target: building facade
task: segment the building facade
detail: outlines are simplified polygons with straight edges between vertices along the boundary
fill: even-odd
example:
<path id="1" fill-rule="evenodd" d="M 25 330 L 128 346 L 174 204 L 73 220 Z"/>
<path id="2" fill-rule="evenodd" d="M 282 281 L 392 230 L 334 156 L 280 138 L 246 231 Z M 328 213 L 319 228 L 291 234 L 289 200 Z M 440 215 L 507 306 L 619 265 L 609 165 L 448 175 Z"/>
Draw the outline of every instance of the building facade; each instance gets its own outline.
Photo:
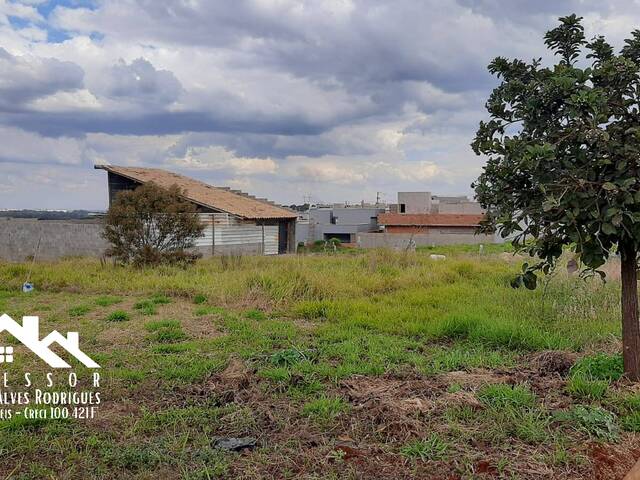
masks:
<path id="1" fill-rule="evenodd" d="M 366 232 L 374 232 L 379 230 L 377 219 L 379 214 L 384 213 L 385 208 L 377 206 L 355 206 L 335 205 L 324 207 L 316 207 L 310 208 L 298 223 L 297 228 L 298 233 L 297 241 L 306 244 L 321 240 L 328 240 L 335 238 L 344 243 L 357 243 L 357 233 Z"/>

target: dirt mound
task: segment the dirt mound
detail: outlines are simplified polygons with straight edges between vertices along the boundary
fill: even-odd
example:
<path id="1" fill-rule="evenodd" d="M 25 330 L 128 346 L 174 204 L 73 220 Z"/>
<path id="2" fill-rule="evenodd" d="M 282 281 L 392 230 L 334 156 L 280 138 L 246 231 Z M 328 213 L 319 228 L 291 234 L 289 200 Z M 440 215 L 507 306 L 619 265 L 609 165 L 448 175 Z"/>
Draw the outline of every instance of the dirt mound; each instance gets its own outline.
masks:
<path id="1" fill-rule="evenodd" d="M 446 386 L 435 380 L 421 378 L 409 379 L 401 379 L 388 374 L 378 377 L 354 376 L 340 383 L 341 394 L 351 402 L 355 413 L 364 424 L 368 424 L 376 434 L 390 440 L 404 440 L 412 436 L 421 436 L 427 434 L 426 425 L 423 418 L 435 409 L 436 405 L 434 399 L 443 393 Z"/>
<path id="2" fill-rule="evenodd" d="M 561 376 L 566 376 L 577 359 L 577 355 L 571 352 L 561 351 L 545 351 L 534 354 L 528 359 L 529 364 L 542 375 L 558 374 Z"/>

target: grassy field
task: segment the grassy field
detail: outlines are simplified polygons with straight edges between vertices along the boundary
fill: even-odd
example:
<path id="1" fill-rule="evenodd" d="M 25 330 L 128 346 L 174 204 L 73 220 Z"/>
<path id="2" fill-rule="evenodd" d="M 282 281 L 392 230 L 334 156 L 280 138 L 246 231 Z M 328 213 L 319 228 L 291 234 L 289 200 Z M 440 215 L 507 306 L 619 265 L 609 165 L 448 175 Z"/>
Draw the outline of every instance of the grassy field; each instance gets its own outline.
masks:
<path id="1" fill-rule="evenodd" d="M 510 289 L 509 282 L 521 261 L 495 247 L 480 257 L 474 248 L 458 247 L 405 253 L 382 251 L 204 260 L 189 269 L 136 270 L 80 259 L 37 264 L 32 277 L 37 289 L 28 295 L 19 292 L 30 265 L 0 263 L 0 310 L 19 320 L 22 315 L 40 315 L 42 332 L 79 330 L 82 349 L 102 365 L 101 404 L 97 418 L 89 420 L 27 420 L 17 417 L 0 423 L 0 477 L 17 479 L 76 478 L 162 479 L 359 478 L 621 478 L 640 453 L 640 392 L 621 377 L 618 282 L 585 281 L 559 271 L 534 291 Z M 6 340 L 15 350 L 15 361 L 3 370 L 18 377 L 26 370 L 44 375 L 49 370 L 15 341 Z M 236 454 L 215 448 L 217 437 L 256 437 L 257 447 Z M 76 367 L 81 382 L 89 383 L 90 371 Z M 429 253 L 446 253 L 445 261 L 430 260 Z M 53 375 L 62 382 L 67 374 L 58 370 Z"/>

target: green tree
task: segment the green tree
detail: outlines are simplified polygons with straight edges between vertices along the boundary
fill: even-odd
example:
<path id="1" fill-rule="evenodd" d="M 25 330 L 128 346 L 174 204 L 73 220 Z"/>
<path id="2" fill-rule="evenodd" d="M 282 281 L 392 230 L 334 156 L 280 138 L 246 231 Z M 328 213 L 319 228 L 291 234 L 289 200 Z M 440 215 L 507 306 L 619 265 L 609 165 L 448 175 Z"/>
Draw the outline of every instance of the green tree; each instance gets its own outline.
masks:
<path id="1" fill-rule="evenodd" d="M 181 190 L 175 185 L 166 190 L 153 183 L 146 183 L 131 191 L 123 191 L 118 193 L 107 213 L 103 237 L 112 244 L 106 253 L 124 263 L 131 263 L 137 266 L 144 266 L 161 264 L 192 263 L 200 256 L 189 250 L 194 246 L 196 238 L 202 235 L 204 227 L 200 221 L 194 204 L 183 199 Z"/>
<path id="2" fill-rule="evenodd" d="M 605 277 L 598 269 L 616 250 L 621 256 L 623 355 L 626 374 L 633 380 L 640 380 L 640 326 L 638 316 L 637 261 L 640 239 L 640 30 L 634 31 L 618 55 L 602 36 L 586 41 L 580 18 L 574 14 L 560 19 L 560 24 L 545 35 L 545 44 L 560 60 L 551 67 L 542 66 L 542 59 L 534 59 L 530 63 L 498 57 L 489 64 L 489 71 L 502 81 L 493 91 L 486 104 L 490 120 L 481 122 L 472 146 L 476 154 L 489 156 L 483 172 L 473 185 L 478 199 L 488 212 L 482 230 L 498 228 L 503 236 L 515 236 L 514 246 L 538 258 L 533 265 L 523 265 L 523 273 L 514 280 L 514 286 L 536 287 L 536 272 L 548 273 L 555 265 L 565 246 L 575 250 L 583 273 L 596 272 Z"/>

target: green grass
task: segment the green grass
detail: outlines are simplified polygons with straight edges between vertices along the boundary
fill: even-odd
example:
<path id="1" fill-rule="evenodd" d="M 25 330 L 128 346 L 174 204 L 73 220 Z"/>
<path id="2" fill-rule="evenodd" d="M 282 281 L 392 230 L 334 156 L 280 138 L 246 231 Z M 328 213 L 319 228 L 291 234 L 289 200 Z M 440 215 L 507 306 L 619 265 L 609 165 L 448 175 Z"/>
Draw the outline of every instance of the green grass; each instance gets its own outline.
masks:
<path id="1" fill-rule="evenodd" d="M 149 332 L 155 332 L 159 330 L 166 329 L 176 329 L 181 328 L 180 320 L 165 319 L 167 320 L 159 320 L 147 322 L 145 325 L 145 329 Z"/>
<path id="2" fill-rule="evenodd" d="M 87 305 L 81 305 L 70 308 L 68 312 L 69 316 L 74 317 L 80 317 L 85 315 L 91 311 L 92 310 L 91 306 Z"/>
<path id="3" fill-rule="evenodd" d="M 607 392 L 609 384 L 606 380 L 590 380 L 586 378 L 581 374 L 576 374 L 569 379 L 567 385 L 567 392 L 573 397 L 579 400 L 600 400 L 604 398 Z"/>
<path id="4" fill-rule="evenodd" d="M 202 294 L 198 294 L 193 297 L 193 303 L 196 304 L 202 304 L 206 302 L 207 300 L 207 296 Z"/>
<path id="5" fill-rule="evenodd" d="M 480 389 L 477 395 L 479 400 L 486 405 L 497 409 L 530 407 L 534 406 L 536 398 L 527 386 L 521 385 L 514 386 L 502 384 L 491 384 Z"/>
<path id="6" fill-rule="evenodd" d="M 247 318 L 255 320 L 264 320 L 268 317 L 266 315 L 263 311 L 256 309 L 245 311 L 244 316 Z"/>
<path id="7" fill-rule="evenodd" d="M 222 314 L 226 311 L 224 309 L 220 307 L 210 306 L 201 306 L 196 309 L 194 313 L 198 316 L 203 316 L 215 314 Z"/>
<path id="8" fill-rule="evenodd" d="M 423 440 L 418 440 L 405 445 L 400 449 L 400 453 L 407 458 L 414 460 L 429 461 L 445 459 L 449 446 L 435 433 Z"/>
<path id="9" fill-rule="evenodd" d="M 156 305 L 153 301 L 149 300 L 144 300 L 135 303 L 134 308 L 144 315 L 153 315 L 157 314 L 157 310 Z"/>
<path id="10" fill-rule="evenodd" d="M 161 294 L 154 294 L 150 299 L 150 300 L 153 304 L 160 305 L 169 304 L 172 302 L 170 298 L 165 295 Z"/>
<path id="11" fill-rule="evenodd" d="M 167 344 L 179 342 L 188 338 L 186 334 L 183 330 L 180 321 L 176 320 L 161 320 L 148 322 L 145 325 L 146 330 L 152 334 L 147 337 L 152 342 Z"/>
<path id="12" fill-rule="evenodd" d="M 310 418 L 321 425 L 328 425 L 340 414 L 348 411 L 349 407 L 347 403 L 343 399 L 335 397 L 329 397 L 323 396 L 319 398 L 308 402 L 303 407 L 302 414 Z"/>
<path id="13" fill-rule="evenodd" d="M 392 472 L 399 478 L 413 478 L 443 465 L 419 465 L 424 462 L 446 462 L 446 469 L 465 479 L 477 470 L 479 446 L 502 478 L 514 477 L 521 468 L 547 472 L 554 477 L 588 471 L 591 441 L 622 445 L 637 430 L 640 395 L 620 380 L 620 355 L 583 355 L 583 351 L 615 351 L 620 341 L 619 284 L 567 276 L 561 267 L 543 290 L 514 290 L 508 285 L 520 262 L 499 254 L 505 248 L 488 246 L 480 257 L 475 246 L 455 246 L 408 252 L 339 250 L 338 254 L 265 257 L 245 257 L 231 268 L 218 258 L 199 261 L 190 268 L 163 267 L 141 270 L 83 259 L 39 263 L 33 274 L 38 290 L 27 296 L 18 293 L 28 265 L 0 263 L 0 307 L 15 318 L 34 313 L 41 316 L 41 331 L 79 331 L 81 347 L 101 365 L 105 413 L 98 422 L 0 422 L 6 474 L 17 468 L 14 478 L 157 478 L 370 478 L 373 472 Z M 531 353 L 550 349 L 581 353 L 566 382 L 553 373 L 537 372 Z M 225 453 L 212 448 L 214 437 L 258 437 L 259 447 L 245 454 Z M 14 363 L 4 367 L 11 377 L 21 379 L 24 369 L 44 378 L 47 370 L 38 359 L 19 350 Z M 431 252 L 448 255 L 446 262 L 430 261 Z M 371 464 L 365 472 L 353 455 Z"/>
<path id="14" fill-rule="evenodd" d="M 640 411 L 636 411 L 634 412 L 623 416 L 620 420 L 621 425 L 623 429 L 627 431 L 632 432 L 640 433 Z"/>
<path id="15" fill-rule="evenodd" d="M 117 296 L 102 296 L 95 299 L 94 303 L 99 306 L 104 307 L 109 306 L 120 303 L 122 302 L 122 298 Z"/>
<path id="16" fill-rule="evenodd" d="M 113 312 L 107 316 L 106 320 L 110 322 L 120 322 L 127 321 L 130 319 L 130 315 L 125 311 L 122 310 L 118 310 Z"/>

